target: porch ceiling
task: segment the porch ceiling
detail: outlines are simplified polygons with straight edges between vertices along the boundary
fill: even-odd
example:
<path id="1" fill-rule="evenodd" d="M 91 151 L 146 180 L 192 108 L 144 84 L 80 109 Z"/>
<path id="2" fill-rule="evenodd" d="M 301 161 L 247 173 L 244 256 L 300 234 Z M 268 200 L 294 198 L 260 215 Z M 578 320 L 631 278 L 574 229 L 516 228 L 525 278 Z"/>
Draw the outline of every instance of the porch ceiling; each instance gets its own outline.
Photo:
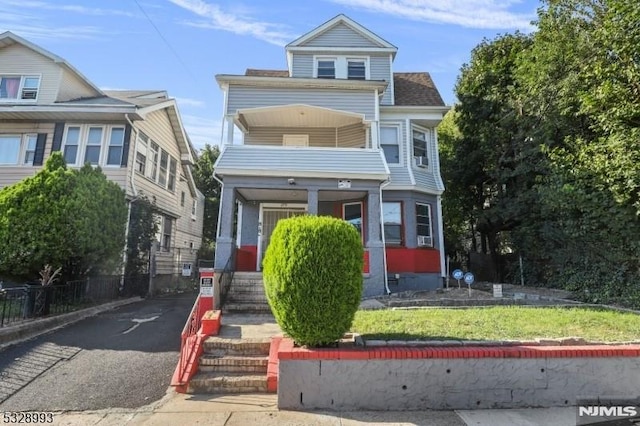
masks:
<path id="1" fill-rule="evenodd" d="M 326 127 L 337 128 L 360 123 L 363 123 L 364 117 L 362 114 L 347 112 L 301 104 L 279 106 L 254 108 L 237 110 L 236 121 L 243 127 Z"/>

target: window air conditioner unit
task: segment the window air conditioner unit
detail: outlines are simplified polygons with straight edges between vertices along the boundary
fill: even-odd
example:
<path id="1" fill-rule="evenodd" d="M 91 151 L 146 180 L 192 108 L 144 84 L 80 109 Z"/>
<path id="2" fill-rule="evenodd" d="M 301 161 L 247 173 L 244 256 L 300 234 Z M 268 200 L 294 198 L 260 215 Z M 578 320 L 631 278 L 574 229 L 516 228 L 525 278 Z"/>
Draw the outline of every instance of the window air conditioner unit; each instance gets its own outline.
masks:
<path id="1" fill-rule="evenodd" d="M 416 165 L 419 167 L 423 167 L 424 168 L 428 167 L 428 157 L 424 156 L 419 156 L 421 157 L 415 157 L 416 161 Z"/>
<path id="2" fill-rule="evenodd" d="M 418 236 L 417 239 L 417 243 L 418 247 L 432 247 L 432 238 L 429 236 Z"/>
<path id="3" fill-rule="evenodd" d="M 23 89 L 21 99 L 26 100 L 35 100 L 37 97 L 37 89 Z"/>

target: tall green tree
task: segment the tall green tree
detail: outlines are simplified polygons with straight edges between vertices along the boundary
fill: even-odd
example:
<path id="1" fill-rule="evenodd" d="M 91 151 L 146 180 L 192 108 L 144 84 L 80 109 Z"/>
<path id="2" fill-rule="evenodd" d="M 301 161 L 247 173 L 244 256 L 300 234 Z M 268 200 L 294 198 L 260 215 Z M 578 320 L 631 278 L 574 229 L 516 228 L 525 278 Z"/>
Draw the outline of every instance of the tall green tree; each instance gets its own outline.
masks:
<path id="1" fill-rule="evenodd" d="M 55 268 L 63 266 L 63 278 L 77 278 L 93 273 L 115 271 L 120 264 L 124 243 L 127 212 L 124 192 L 116 183 L 109 181 L 99 168 L 95 169 L 88 165 L 79 170 L 68 169 L 61 154 L 57 152 L 52 154 L 42 170 L 32 177 L 0 190 L 0 275 L 18 279 L 35 279 L 44 265 L 51 265 Z"/>
<path id="2" fill-rule="evenodd" d="M 206 251 L 206 255 L 212 256 L 216 237 L 219 210 L 220 194 L 220 184 L 214 177 L 214 165 L 220 153 L 218 146 L 212 146 L 207 143 L 201 151 L 194 167 L 194 179 L 199 190 L 204 194 L 205 198 L 203 241 L 203 246 Z"/>

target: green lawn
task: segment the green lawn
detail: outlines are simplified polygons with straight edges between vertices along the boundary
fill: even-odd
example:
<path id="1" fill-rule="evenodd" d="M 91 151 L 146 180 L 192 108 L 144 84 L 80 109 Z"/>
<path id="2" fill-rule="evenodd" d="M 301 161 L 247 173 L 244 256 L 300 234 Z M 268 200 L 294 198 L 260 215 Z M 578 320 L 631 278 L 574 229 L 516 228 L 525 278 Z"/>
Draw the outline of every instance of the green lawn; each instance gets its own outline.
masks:
<path id="1" fill-rule="evenodd" d="M 588 308 L 547 308 L 501 307 L 453 309 L 388 310 L 358 311 L 350 331 L 360 333 L 365 339 L 402 340 L 438 340 L 455 339 L 478 340 L 529 340 L 539 338 L 581 337 L 587 340 L 609 342 L 640 341 L 640 315 L 629 313 Z"/>

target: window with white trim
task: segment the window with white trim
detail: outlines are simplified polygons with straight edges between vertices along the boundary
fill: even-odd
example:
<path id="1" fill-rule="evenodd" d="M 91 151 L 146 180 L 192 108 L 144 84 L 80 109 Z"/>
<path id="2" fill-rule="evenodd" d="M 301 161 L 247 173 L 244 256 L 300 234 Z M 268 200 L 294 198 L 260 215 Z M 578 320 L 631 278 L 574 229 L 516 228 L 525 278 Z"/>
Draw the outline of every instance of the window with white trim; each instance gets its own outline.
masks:
<path id="1" fill-rule="evenodd" d="M 37 134 L 15 134 L 7 135 L 5 134 L 0 136 L 0 166 L 5 165 L 32 165 L 33 163 L 37 141 Z"/>
<path id="2" fill-rule="evenodd" d="M 386 245 L 402 245 L 402 202 L 383 202 L 382 205 L 383 213 L 384 235 Z"/>
<path id="3" fill-rule="evenodd" d="M 167 175 L 169 156 L 166 151 L 162 149 L 161 151 L 160 160 L 159 172 L 158 179 L 158 184 L 164 188 L 167 183 Z"/>
<path id="4" fill-rule="evenodd" d="M 197 214 L 197 201 L 198 200 L 194 199 L 192 201 L 192 206 L 191 213 L 192 219 L 195 219 Z"/>
<path id="5" fill-rule="evenodd" d="M 175 187 L 177 168 L 177 161 L 172 157 L 170 157 L 169 162 L 169 172 L 167 190 L 168 188 L 171 192 L 175 191 Z"/>
<path id="6" fill-rule="evenodd" d="M 347 78 L 353 80 L 366 80 L 366 61 L 363 59 L 347 59 Z"/>
<path id="7" fill-rule="evenodd" d="M 329 58 L 323 58 L 317 60 L 317 78 L 330 79 L 336 79 L 336 74 L 335 59 Z"/>
<path id="8" fill-rule="evenodd" d="M 157 232 L 155 237 L 156 243 L 161 251 L 165 252 L 169 252 L 171 249 L 171 241 L 173 226 L 173 219 L 167 216 L 158 214 L 154 214 L 154 220 L 156 224 L 157 228 Z"/>
<path id="9" fill-rule="evenodd" d="M 147 158 L 148 163 L 147 164 L 147 177 L 156 182 L 160 147 L 154 142 L 150 140 L 149 150 L 149 154 Z"/>
<path id="10" fill-rule="evenodd" d="M 181 194 L 181 200 L 180 204 L 183 208 L 185 205 L 185 201 L 186 195 L 184 191 L 182 191 Z"/>
<path id="11" fill-rule="evenodd" d="M 396 124 L 395 126 L 381 125 L 380 128 L 380 146 L 383 151 L 388 164 L 400 164 L 400 148 L 399 144 L 400 136 L 400 128 Z"/>
<path id="12" fill-rule="evenodd" d="M 369 65 L 369 57 L 325 56 L 316 56 L 314 59 L 314 66 L 313 75 L 315 78 L 330 79 L 341 79 L 366 80 L 370 78 Z"/>
<path id="13" fill-rule="evenodd" d="M 0 102 L 19 101 L 36 101 L 39 89 L 40 80 L 40 76 L 34 75 L 0 75 Z"/>
<path id="14" fill-rule="evenodd" d="M 125 131 L 125 127 L 113 127 L 110 132 L 108 149 L 107 154 L 107 165 L 121 165 L 122 161 L 124 145 Z"/>
<path id="15" fill-rule="evenodd" d="M 137 145 L 136 160 L 135 171 L 145 176 L 147 162 L 148 144 L 148 137 L 143 133 L 139 131 L 137 138 Z"/>
<path id="16" fill-rule="evenodd" d="M 425 246 L 432 247 L 433 245 L 432 237 L 431 218 L 431 207 L 429 204 L 421 203 L 416 203 L 416 222 L 417 230 L 418 246 Z"/>
<path id="17" fill-rule="evenodd" d="M 428 145 L 429 138 L 428 136 L 428 132 L 417 128 L 412 128 L 413 149 L 414 161 L 417 166 L 422 167 L 429 168 Z"/>
<path id="18" fill-rule="evenodd" d="M 120 125 L 79 125 L 71 124 L 66 127 L 62 141 L 62 150 L 64 158 L 67 164 L 74 166 L 81 166 L 87 163 L 92 165 L 109 166 L 121 166 L 123 156 L 125 127 Z"/>

